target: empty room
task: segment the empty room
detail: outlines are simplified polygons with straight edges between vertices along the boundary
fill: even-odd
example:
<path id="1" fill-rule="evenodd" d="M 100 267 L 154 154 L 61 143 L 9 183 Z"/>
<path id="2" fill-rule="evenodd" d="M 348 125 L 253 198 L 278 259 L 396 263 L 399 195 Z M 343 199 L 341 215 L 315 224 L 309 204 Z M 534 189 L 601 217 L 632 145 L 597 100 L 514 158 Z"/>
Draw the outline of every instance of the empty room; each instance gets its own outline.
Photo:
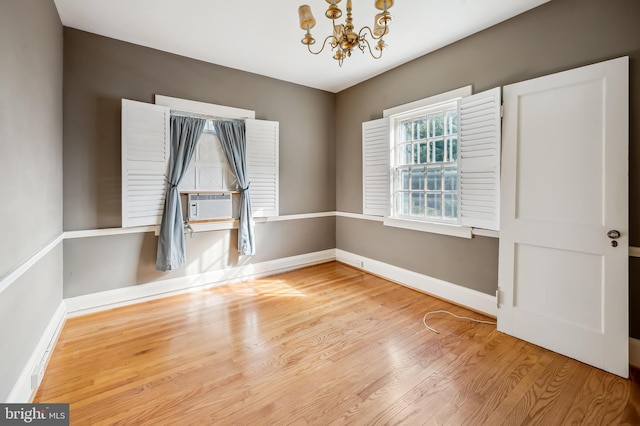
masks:
<path id="1" fill-rule="evenodd" d="M 640 189 L 640 148 L 640 4 L 639 0 L 314 0 L 291 2 L 184 0 L 0 0 L 0 220 L 0 424 L 190 424 L 285 425 L 640 424 Z"/>

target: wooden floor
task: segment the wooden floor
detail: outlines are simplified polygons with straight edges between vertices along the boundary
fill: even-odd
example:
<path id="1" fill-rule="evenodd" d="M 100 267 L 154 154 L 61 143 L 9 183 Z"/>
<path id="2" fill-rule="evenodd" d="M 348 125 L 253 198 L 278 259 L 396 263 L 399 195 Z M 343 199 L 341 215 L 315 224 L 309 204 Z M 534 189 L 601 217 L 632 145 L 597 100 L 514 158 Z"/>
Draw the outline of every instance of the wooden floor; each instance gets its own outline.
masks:
<path id="1" fill-rule="evenodd" d="M 578 424 L 599 425 L 640 424 L 640 389 L 637 379 L 625 380 L 496 331 L 493 325 L 470 323 L 440 314 L 429 316 L 429 324 L 441 330 L 439 335 L 426 330 L 421 320 L 425 312 L 440 309 L 481 318 L 477 314 L 334 262 L 250 282 L 230 285 L 67 320 L 36 398 L 36 402 L 69 402 L 72 425 L 130 424 L 135 425 L 169 425 L 212 424 L 335 425 L 536 424 L 545 425 Z"/>

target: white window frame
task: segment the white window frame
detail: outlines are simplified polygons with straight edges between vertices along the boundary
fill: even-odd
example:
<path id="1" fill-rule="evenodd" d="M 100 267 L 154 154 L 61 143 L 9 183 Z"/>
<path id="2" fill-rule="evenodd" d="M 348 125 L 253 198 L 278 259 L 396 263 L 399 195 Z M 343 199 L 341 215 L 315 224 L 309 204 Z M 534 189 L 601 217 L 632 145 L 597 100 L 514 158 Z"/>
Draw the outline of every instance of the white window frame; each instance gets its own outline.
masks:
<path id="1" fill-rule="evenodd" d="M 390 116 L 391 140 L 391 198 L 390 205 L 392 218 L 404 220 L 414 220 L 432 223 L 459 224 L 459 214 L 452 217 L 446 217 L 444 213 L 446 203 L 444 199 L 446 194 L 456 194 L 456 213 L 458 202 L 458 159 L 452 160 L 447 148 L 448 143 L 453 137 L 458 140 L 457 121 L 458 98 L 452 100 L 411 111 Z M 398 205 L 400 193 L 406 193 L 411 200 L 411 194 L 420 193 L 424 195 L 426 203 L 430 194 L 438 193 L 441 203 L 441 217 L 430 217 L 426 209 L 424 217 L 414 217 L 410 211 L 406 214 L 402 214 Z M 429 136 L 429 128 L 430 117 L 441 112 L 444 120 L 448 111 L 455 110 L 456 118 L 456 129 L 455 133 L 446 134 L 446 126 L 443 121 L 443 136 Z M 411 140 L 401 142 L 402 123 L 409 121 L 420 120 L 424 118 L 425 124 L 425 133 L 424 138 L 415 139 L 413 126 L 411 126 Z M 403 156 L 398 148 L 402 145 L 409 145 L 411 158 L 415 158 L 414 148 L 422 142 L 425 146 L 425 162 L 404 164 L 399 157 Z M 444 175 L 445 168 L 456 166 L 456 181 L 453 189 L 446 190 Z M 429 179 L 428 175 L 429 169 L 439 168 L 440 189 L 432 190 L 428 188 Z M 413 189 L 411 176 L 415 170 L 422 170 L 424 174 L 422 181 L 426 187 L 419 189 Z M 431 157 L 435 150 L 435 143 L 438 138 L 442 140 L 444 152 L 443 162 L 435 162 Z M 408 188 L 403 189 L 399 188 L 401 179 L 399 174 L 406 170 L 408 180 Z"/>
<path id="2" fill-rule="evenodd" d="M 393 176 L 390 175 L 389 198 L 391 215 L 385 217 L 383 222 L 385 226 L 390 226 L 413 230 L 454 236 L 468 238 L 472 238 L 472 231 L 471 227 L 461 225 L 457 223 L 442 221 L 419 220 L 395 216 L 393 205 L 394 185 L 393 180 Z M 384 110 L 382 116 L 390 121 L 389 126 L 393 135 L 394 124 L 393 121 L 418 110 L 425 109 L 440 104 L 454 102 L 464 97 L 472 94 L 472 86 L 467 86 L 405 104 Z M 392 135 L 390 143 L 393 149 L 395 142 Z M 393 167 L 390 167 L 390 173 L 393 173 Z M 461 210 L 458 206 L 458 212 Z"/>
<path id="3" fill-rule="evenodd" d="M 189 100 L 161 95 L 155 95 L 155 104 L 164 106 L 169 108 L 173 111 L 183 112 L 197 115 L 201 115 L 213 117 L 223 117 L 229 119 L 236 119 L 240 120 L 251 119 L 255 119 L 255 111 L 202 102 Z"/>
<path id="4" fill-rule="evenodd" d="M 367 215 L 382 216 L 385 225 L 420 231 L 470 238 L 474 235 L 498 236 L 499 224 L 500 150 L 501 127 L 500 87 L 473 95 L 471 85 L 399 106 L 384 110 L 382 119 L 363 123 L 363 213 Z M 393 169 L 391 159 L 394 144 L 392 119 L 408 113 L 455 100 L 458 100 L 458 210 L 459 220 L 455 223 L 439 222 L 401 217 L 394 217 L 392 212 L 393 182 L 392 175 Z M 386 167 L 385 186 L 379 185 L 382 167 Z M 374 153 L 387 152 L 387 162 L 382 161 L 381 156 Z M 376 205 L 367 204 L 367 200 L 376 200 Z M 370 180 L 371 176 L 375 176 L 376 180 Z"/>

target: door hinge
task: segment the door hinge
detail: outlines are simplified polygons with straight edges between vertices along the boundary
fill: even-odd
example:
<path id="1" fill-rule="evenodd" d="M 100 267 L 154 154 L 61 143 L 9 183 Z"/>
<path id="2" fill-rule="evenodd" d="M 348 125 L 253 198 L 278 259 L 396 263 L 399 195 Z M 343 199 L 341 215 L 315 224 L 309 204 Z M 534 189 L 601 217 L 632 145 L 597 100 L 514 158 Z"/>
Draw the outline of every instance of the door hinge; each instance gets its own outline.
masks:
<path id="1" fill-rule="evenodd" d="M 496 290 L 496 306 L 498 310 L 500 307 L 500 290 L 498 287 Z"/>
<path id="2" fill-rule="evenodd" d="M 502 104 L 500 107 L 500 117 L 503 118 L 504 116 L 504 107 Z"/>

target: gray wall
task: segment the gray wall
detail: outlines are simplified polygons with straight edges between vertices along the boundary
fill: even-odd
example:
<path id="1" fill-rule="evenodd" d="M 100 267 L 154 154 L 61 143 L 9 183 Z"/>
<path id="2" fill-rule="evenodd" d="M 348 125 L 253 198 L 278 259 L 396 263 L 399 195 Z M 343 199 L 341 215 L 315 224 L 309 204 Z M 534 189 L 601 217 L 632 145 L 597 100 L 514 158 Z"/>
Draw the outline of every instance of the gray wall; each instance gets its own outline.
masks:
<path id="1" fill-rule="evenodd" d="M 630 56 L 630 245 L 640 246 L 640 174 L 636 166 L 640 165 L 640 150 L 637 146 L 640 130 L 640 0 L 555 0 L 519 16 L 341 92 L 337 95 L 336 166 L 337 181 L 336 202 L 339 211 L 362 213 L 361 122 L 381 117 L 383 109 L 467 85 L 472 85 L 475 92 L 621 56 Z M 375 223 L 354 225 L 350 219 L 338 219 L 337 224 L 337 247 L 393 264 L 401 263 L 412 270 L 488 293 L 493 294 L 497 284 L 498 240 L 481 242 L 400 230 L 389 230 Z M 640 337 L 639 291 L 638 260 L 631 258 L 631 335 Z"/>
<path id="2" fill-rule="evenodd" d="M 121 226 L 121 156 L 120 119 L 122 98 L 152 103 L 157 94 L 253 110 L 258 118 L 280 122 L 280 215 L 335 211 L 335 138 L 333 122 L 335 113 L 335 95 L 330 93 L 215 65 L 103 37 L 69 28 L 64 28 L 64 225 L 65 231 L 117 227 Z M 126 235 L 66 240 L 64 246 L 65 298 L 74 296 L 225 268 L 243 263 L 253 263 L 335 248 L 335 219 L 319 219 L 261 223 L 256 226 L 257 256 L 240 260 L 237 255 L 236 231 L 220 231 L 200 233 L 187 240 L 188 267 L 167 273 L 155 272 L 156 237 L 151 234 Z"/>
<path id="3" fill-rule="evenodd" d="M 333 126 L 335 96 L 330 93 L 215 65 L 68 28 L 64 28 L 64 227 L 66 231 L 72 230 L 121 227 L 121 173 L 120 104 L 122 98 L 152 103 L 156 94 L 254 110 L 258 119 L 280 121 L 280 215 L 335 210 L 335 150 Z"/>
<path id="4" fill-rule="evenodd" d="M 0 187 L 0 280 L 4 277 L 62 232 L 62 114 L 63 30 L 53 1 L 31 0 L 5 0 L 0 3 L 0 169 L 4 175 Z M 2 347 L 0 354 L 0 402 L 6 399 L 62 298 L 62 247 L 57 247 L 3 291 L 0 290 L 0 340 Z"/>
<path id="5" fill-rule="evenodd" d="M 183 268 L 167 272 L 155 271 L 155 261 L 157 238 L 153 233 L 144 233 L 71 239 L 64 240 L 64 297 L 66 298 L 147 283 L 225 269 L 243 264 L 263 262 L 312 252 L 335 248 L 335 220 L 331 217 L 314 219 L 261 223 L 256 224 L 256 255 L 250 258 L 237 256 L 237 231 L 219 231 L 195 233 L 186 239 L 187 263 Z"/>
<path id="6" fill-rule="evenodd" d="M 0 218 L 3 224 L 0 229 L 0 277 L 4 276 L 45 244 L 59 235 L 62 229 L 62 42 L 62 27 L 53 2 L 33 0 L 26 1 L 8 0 L 0 3 L 0 165 L 4 178 L 0 188 Z"/>
<path id="7" fill-rule="evenodd" d="M 0 294 L 0 340 L 2 344 L 2 350 L 0 354 L 0 401 L 5 401 L 36 348 L 62 300 L 63 249 L 61 243 L 27 271 L 10 286 Z"/>

